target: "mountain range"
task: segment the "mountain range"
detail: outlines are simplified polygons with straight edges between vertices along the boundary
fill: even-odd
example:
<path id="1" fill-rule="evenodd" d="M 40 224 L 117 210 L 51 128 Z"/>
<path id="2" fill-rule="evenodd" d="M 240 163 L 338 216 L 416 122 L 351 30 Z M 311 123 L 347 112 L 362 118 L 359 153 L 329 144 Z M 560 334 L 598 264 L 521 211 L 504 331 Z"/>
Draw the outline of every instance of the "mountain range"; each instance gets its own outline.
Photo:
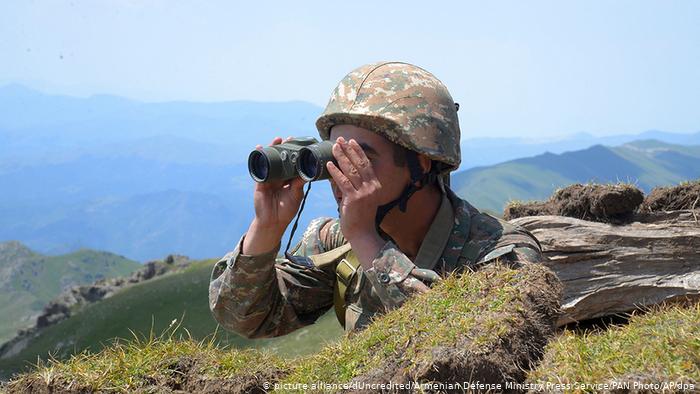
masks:
<path id="1" fill-rule="evenodd" d="M 63 254 L 83 248 L 108 250 L 138 261 L 157 259 L 173 253 L 202 259 L 222 255 L 232 249 L 252 218 L 252 182 L 247 172 L 247 155 L 256 144 L 268 141 L 277 135 L 315 135 L 314 121 L 322 108 L 303 102 L 263 103 L 241 101 L 213 103 L 172 102 L 145 103 L 107 95 L 80 98 L 45 94 L 16 84 L 0 88 L 0 240 L 18 240 L 40 253 Z M 700 145 L 700 133 L 682 135 L 651 130 L 638 136 L 626 135 L 599 138 L 583 133 L 555 140 L 537 141 L 527 138 L 462 139 L 463 165 L 453 178 L 454 188 L 478 207 L 499 213 L 507 200 L 546 197 L 552 189 L 572 182 L 593 180 L 590 173 L 561 173 L 563 163 L 579 155 L 577 163 L 598 162 L 602 150 L 612 150 L 618 163 L 635 161 L 635 151 L 626 148 L 590 147 L 602 143 L 608 145 L 628 143 L 642 137 L 680 146 Z M 601 180 L 638 180 L 649 186 L 674 182 L 681 178 L 663 175 L 687 158 L 690 168 L 695 163 L 681 152 L 682 157 L 650 159 L 631 165 L 612 166 L 612 161 L 596 175 Z M 314 183 L 300 223 L 302 229 L 313 217 L 337 215 L 336 207 L 327 182 Z"/>
<path id="2" fill-rule="evenodd" d="M 479 167 L 456 173 L 452 179 L 453 189 L 460 195 L 482 209 L 501 214 L 506 203 L 511 200 L 542 200 L 550 196 L 555 189 L 574 183 L 611 183 L 624 182 L 634 184 L 646 192 L 657 186 L 676 184 L 683 181 L 700 178 L 700 145 L 686 146 L 670 144 L 654 140 L 641 140 L 614 147 L 595 145 L 586 149 L 558 154 L 546 153 L 532 157 L 513 160 L 491 166 Z"/>

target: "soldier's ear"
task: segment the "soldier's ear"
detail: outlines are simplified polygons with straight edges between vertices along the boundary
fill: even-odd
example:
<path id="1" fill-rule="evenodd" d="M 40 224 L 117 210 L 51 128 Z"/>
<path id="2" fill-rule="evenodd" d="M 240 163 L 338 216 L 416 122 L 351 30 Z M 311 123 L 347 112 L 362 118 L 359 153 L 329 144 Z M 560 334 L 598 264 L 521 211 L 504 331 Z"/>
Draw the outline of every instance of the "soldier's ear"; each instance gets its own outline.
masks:
<path id="1" fill-rule="evenodd" d="M 429 172 L 432 168 L 432 160 L 426 156 L 419 154 L 418 157 L 419 163 L 422 169 L 422 173 L 424 174 Z"/>

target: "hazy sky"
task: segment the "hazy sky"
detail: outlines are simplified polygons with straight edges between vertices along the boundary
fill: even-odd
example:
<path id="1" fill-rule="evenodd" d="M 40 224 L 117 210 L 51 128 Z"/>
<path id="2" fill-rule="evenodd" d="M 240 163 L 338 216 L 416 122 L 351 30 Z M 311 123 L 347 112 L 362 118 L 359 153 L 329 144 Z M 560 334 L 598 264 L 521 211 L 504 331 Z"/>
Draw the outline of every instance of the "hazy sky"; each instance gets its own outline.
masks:
<path id="1" fill-rule="evenodd" d="M 150 101 L 173 100 L 213 101 L 246 99 L 264 101 L 301 100 L 323 105 L 342 75 L 362 64 L 384 59 L 409 61 L 427 69 L 443 80 L 461 106 L 460 119 L 464 136 L 550 136 L 585 131 L 597 134 L 635 133 L 650 129 L 683 132 L 700 131 L 700 1 L 515 1 L 511 2 L 369 1 L 252 1 L 51 1 L 5 0 L 0 3 L 0 84 L 19 82 L 48 92 L 81 95 L 107 93 Z"/>

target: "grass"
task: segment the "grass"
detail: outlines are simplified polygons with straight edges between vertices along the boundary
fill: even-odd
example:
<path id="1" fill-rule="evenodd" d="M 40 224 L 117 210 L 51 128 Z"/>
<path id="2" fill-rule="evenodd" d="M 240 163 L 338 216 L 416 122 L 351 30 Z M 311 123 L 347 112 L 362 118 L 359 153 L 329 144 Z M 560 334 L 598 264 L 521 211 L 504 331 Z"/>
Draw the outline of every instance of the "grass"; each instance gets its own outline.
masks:
<path id="1" fill-rule="evenodd" d="M 678 186 L 689 186 L 697 184 L 700 184 L 700 180 L 684 180 L 679 183 Z M 671 187 L 673 187 L 672 185 Z"/>
<path id="2" fill-rule="evenodd" d="M 511 328 L 521 320 L 524 279 L 517 270 L 504 269 L 496 272 L 483 270 L 476 274 L 447 278 L 427 293 L 411 299 L 401 308 L 377 318 L 368 329 L 348 336 L 322 348 L 318 353 L 286 359 L 268 350 L 221 348 L 215 335 L 197 340 L 184 328 L 172 323 L 161 335 L 133 336 L 131 340 L 120 340 L 98 352 L 84 351 L 65 361 L 53 360 L 42 362 L 31 371 L 17 377 L 8 388 L 14 390 L 49 386 L 58 389 L 67 387 L 120 392 L 185 387 L 194 390 L 203 386 L 184 386 L 197 381 L 212 382 L 223 380 L 239 386 L 224 386 L 229 390 L 258 387 L 264 382 L 284 384 L 345 383 L 377 370 L 406 373 L 411 380 L 422 367 L 435 361 L 434 349 L 464 347 L 474 357 L 489 353 L 512 336 Z M 629 324 L 591 332 L 564 331 L 547 345 L 543 361 L 527 376 L 530 383 L 595 384 L 624 379 L 700 382 L 700 303 L 691 305 L 659 307 L 631 318 Z M 576 392 L 593 392 L 591 386 L 572 390 Z"/>
<path id="3" fill-rule="evenodd" d="M 505 284 L 513 281 L 516 274 L 515 270 L 506 270 L 497 278 L 490 278 L 484 275 L 465 275 L 459 278 L 451 277 L 443 281 L 438 288 L 422 296 L 412 299 L 399 310 L 393 311 L 376 320 L 369 328 L 355 335 L 343 338 L 340 342 L 322 349 L 320 353 L 307 358 L 282 382 L 346 382 L 357 376 L 379 367 L 388 360 L 399 360 L 407 362 L 410 368 L 430 361 L 431 350 L 437 347 L 454 345 L 460 335 L 465 333 L 471 337 L 475 346 L 481 346 L 498 341 L 505 332 L 503 322 L 481 320 L 479 316 L 494 316 L 504 314 L 509 303 L 516 302 L 520 294 L 515 287 L 506 285 L 494 291 L 486 291 L 490 286 L 499 287 L 494 283 Z"/>
<path id="4" fill-rule="evenodd" d="M 67 363 L 52 359 L 47 362 L 39 362 L 35 372 L 20 377 L 7 385 L 10 391 L 27 391 L 38 384 L 48 387 L 63 388 L 70 387 L 75 390 L 84 391 L 132 392 L 156 384 L 175 386 L 182 383 L 188 373 L 194 373 L 212 378 L 231 379 L 258 371 L 282 369 L 286 366 L 284 360 L 267 352 L 262 352 L 255 350 L 225 350 L 216 346 L 212 336 L 208 339 L 196 341 L 185 331 L 176 326 L 167 329 L 159 336 L 140 337 L 136 335 L 132 340 L 119 340 L 98 353 L 83 352 L 73 356 Z M 194 365 L 193 370 L 179 367 L 185 360 Z"/>
<path id="5" fill-rule="evenodd" d="M 529 380 L 533 382 L 557 382 L 567 384 L 578 382 L 601 383 L 623 378 L 641 378 L 656 379 L 660 378 L 664 381 L 693 381 L 700 384 L 700 302 L 690 306 L 670 306 L 662 309 L 658 307 L 644 314 L 633 316 L 629 324 L 622 326 L 614 326 L 604 331 L 577 334 L 571 331 L 566 331 L 548 345 L 546 356 L 538 368 L 530 373 Z"/>
<path id="6" fill-rule="evenodd" d="M 148 336 L 151 331 L 164 332 L 174 319 L 197 340 L 208 338 L 216 331 L 217 344 L 234 348 L 266 348 L 286 358 L 317 351 L 327 342 L 337 339 L 343 332 L 332 313 L 323 316 L 313 325 L 299 330 L 285 337 L 261 340 L 250 340 L 223 330 L 217 330 L 217 324 L 208 308 L 208 287 L 211 270 L 215 260 L 196 261 L 184 271 L 164 275 L 143 283 L 136 284 L 98 303 L 87 306 L 68 319 L 47 328 L 20 353 L 7 359 L 0 359 L 0 374 L 5 376 L 27 369 L 30 363 L 35 363 L 37 358 L 46 359 L 49 353 L 59 360 L 64 360 L 72 355 L 87 350 L 97 353 L 112 342 L 112 338 L 132 339 L 134 332 L 141 336 Z"/>
<path id="7" fill-rule="evenodd" d="M 10 383 L 9 390 L 21 390 L 40 385 L 56 388 L 75 387 L 93 391 L 98 390 L 128 392 L 154 386 L 172 388 L 173 370 L 184 360 L 191 360 L 199 380 L 210 381 L 217 379 L 241 379 L 245 376 L 261 385 L 262 376 L 282 384 L 316 383 L 320 381 L 330 383 L 345 382 L 386 364 L 388 360 L 409 370 L 432 362 L 434 348 L 453 347 L 466 339 L 473 354 L 486 353 L 509 336 L 509 329 L 522 309 L 523 281 L 529 280 L 518 271 L 504 268 L 495 271 L 486 269 L 474 274 L 448 277 L 426 294 L 409 299 L 402 308 L 390 312 L 375 320 L 369 328 L 358 333 L 344 336 L 340 341 L 326 346 L 316 354 L 286 360 L 267 351 L 230 349 L 220 349 L 214 336 L 198 341 L 193 339 L 189 332 L 182 336 L 173 335 L 175 328 L 168 327 L 162 335 L 117 342 L 96 353 L 86 351 L 73 356 L 66 361 L 54 360 L 40 363 L 33 371 L 19 375 Z"/>

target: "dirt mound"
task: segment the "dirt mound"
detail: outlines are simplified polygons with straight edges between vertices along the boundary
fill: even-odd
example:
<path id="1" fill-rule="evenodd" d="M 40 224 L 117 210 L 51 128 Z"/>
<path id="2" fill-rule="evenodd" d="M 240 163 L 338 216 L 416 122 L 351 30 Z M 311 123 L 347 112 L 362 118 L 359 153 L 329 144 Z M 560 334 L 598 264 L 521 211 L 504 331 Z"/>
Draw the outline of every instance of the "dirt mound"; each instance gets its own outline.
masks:
<path id="1" fill-rule="evenodd" d="M 87 360 L 87 366 L 79 362 L 66 370 L 61 363 L 48 374 L 27 374 L 0 387 L 0 392 L 15 393 L 90 393 L 98 392 L 155 393 L 268 393 L 270 386 L 288 373 L 278 359 L 272 359 L 268 356 L 251 351 L 232 354 L 203 346 L 199 355 L 195 347 L 183 354 L 175 342 L 155 344 L 159 349 L 147 360 L 133 361 L 131 352 L 153 352 L 146 343 L 141 349 L 131 347 L 120 361 L 124 363 L 130 360 L 140 365 L 133 367 L 121 368 L 121 373 L 116 370 L 120 368 L 113 360 L 106 361 L 98 357 L 83 354 L 83 360 Z M 228 373 L 219 373 L 223 365 L 227 365 Z M 100 374 L 111 375 L 107 380 Z M 111 352 L 107 349 L 103 355 Z"/>
<path id="2" fill-rule="evenodd" d="M 104 392 L 183 393 L 207 393 L 211 394 L 226 393 L 267 393 L 266 384 L 277 381 L 286 373 L 281 369 L 272 365 L 243 372 L 229 378 L 214 377 L 207 373 L 207 369 L 211 369 L 211 362 L 193 357 L 181 356 L 176 358 L 162 362 L 158 371 L 154 374 L 145 373 L 139 377 L 137 384 L 131 386 L 126 390 L 122 387 L 116 387 L 109 389 L 101 387 L 96 390 L 93 384 L 84 381 L 70 380 L 57 374 L 48 380 L 41 376 L 35 375 L 16 381 L 11 382 L 4 388 L 6 393 L 47 393 L 58 394 Z"/>
<path id="3" fill-rule="evenodd" d="M 143 389 L 148 392 L 157 391 L 165 391 L 199 393 L 266 393 L 264 386 L 266 382 L 276 382 L 285 372 L 272 366 L 264 370 L 249 371 L 249 373 L 240 374 L 229 379 L 208 377 L 203 373 L 207 366 L 195 359 L 188 357 L 179 357 L 181 358 L 163 364 L 163 376 L 151 378 L 152 386 Z"/>
<path id="4" fill-rule="evenodd" d="M 484 391 L 447 386 L 456 382 L 477 382 L 487 384 L 502 384 L 506 382 L 524 382 L 527 372 L 541 359 L 545 345 L 555 330 L 554 323 L 559 313 L 560 285 L 553 273 L 544 266 L 528 264 L 522 267 L 507 281 L 503 281 L 502 266 L 494 265 L 488 266 L 478 274 L 491 278 L 490 288 L 481 289 L 473 295 L 499 302 L 499 297 L 493 291 L 510 286 L 518 286 L 518 296 L 500 300 L 508 304 L 501 310 L 485 310 L 474 317 L 473 325 L 455 333 L 453 341 L 437 345 L 426 351 L 419 342 L 430 341 L 433 334 L 421 337 L 419 333 L 393 357 L 388 358 L 380 365 L 354 378 L 351 383 L 356 383 L 360 387 L 376 384 L 423 382 L 442 382 L 447 385 L 440 392 L 463 391 Z M 494 325 L 498 327 L 498 335 L 484 337 L 480 334 L 490 331 Z"/>
<path id="5" fill-rule="evenodd" d="M 532 202 L 512 202 L 507 205 L 504 211 L 504 219 L 507 220 L 515 219 L 521 217 L 535 216 L 552 215 L 556 214 L 553 209 L 553 205 L 548 202 L 530 201 Z"/>
<path id="6" fill-rule="evenodd" d="M 640 212 L 646 213 L 651 212 L 679 210 L 683 210 L 700 208 L 700 180 L 691 182 L 672 187 L 660 187 L 654 188 L 648 196 L 644 200 L 640 208 Z"/>
<path id="7" fill-rule="evenodd" d="M 504 219 L 509 220 L 526 216 L 556 215 L 572 217 L 585 220 L 619 224 L 630 222 L 637 208 L 645 198 L 641 190 L 631 185 L 625 184 L 574 184 L 557 191 L 546 202 L 510 203 L 504 211 Z"/>

